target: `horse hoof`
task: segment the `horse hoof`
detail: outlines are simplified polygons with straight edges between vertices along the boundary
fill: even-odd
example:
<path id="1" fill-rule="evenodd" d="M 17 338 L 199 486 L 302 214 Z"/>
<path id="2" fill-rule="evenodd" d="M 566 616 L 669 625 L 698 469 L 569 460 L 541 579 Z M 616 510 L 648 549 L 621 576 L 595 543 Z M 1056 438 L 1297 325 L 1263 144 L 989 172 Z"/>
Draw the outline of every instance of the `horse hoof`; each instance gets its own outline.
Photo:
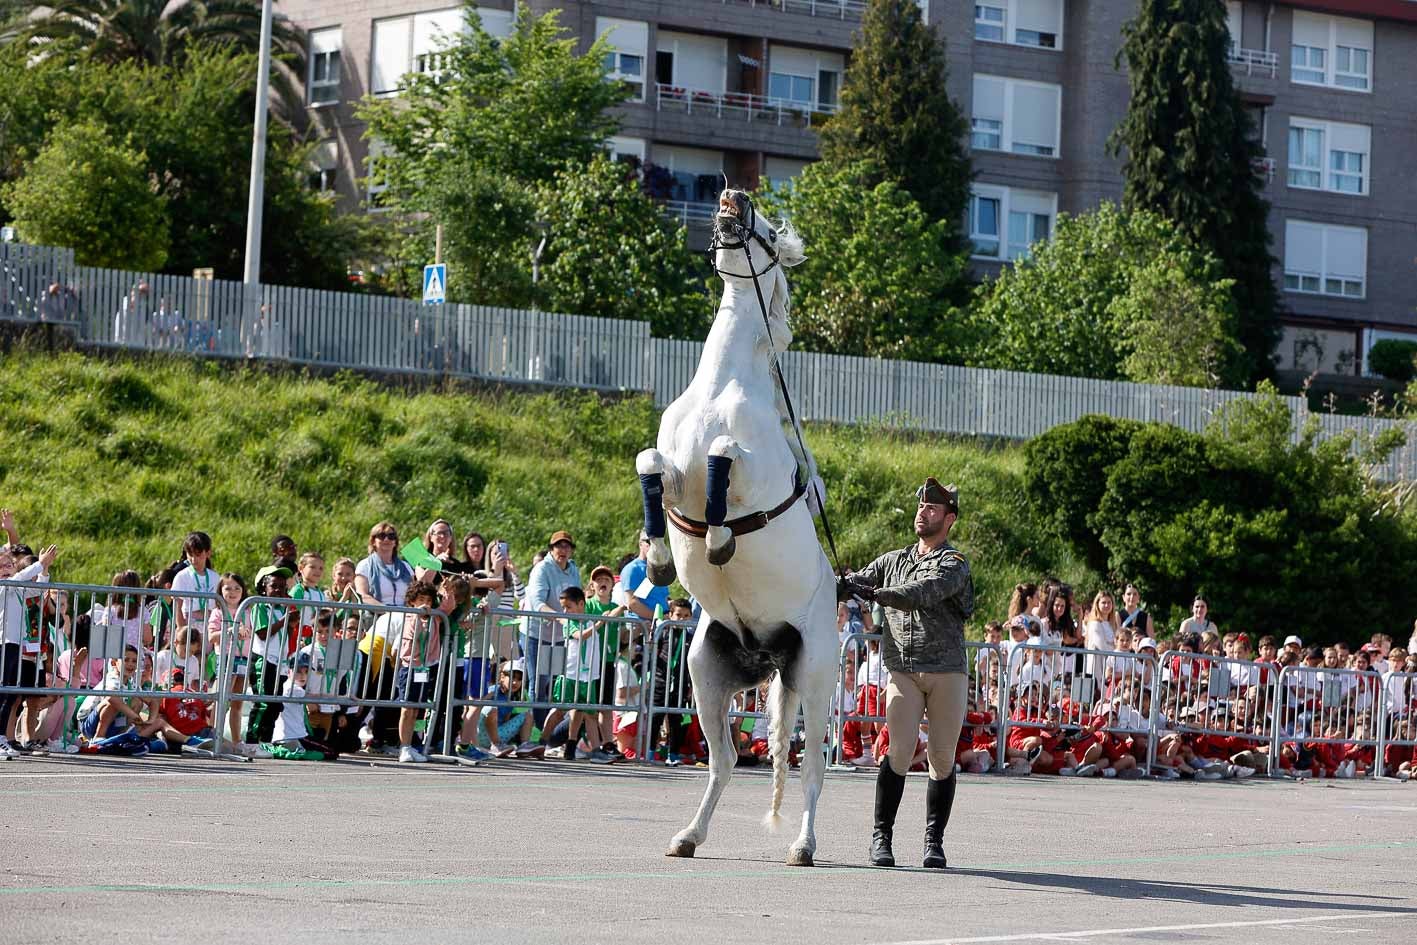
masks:
<path id="1" fill-rule="evenodd" d="M 720 567 L 727 564 L 734 556 L 736 549 L 736 536 L 730 534 L 728 540 L 722 547 L 716 548 L 709 546 L 707 550 L 707 560 L 712 565 Z"/>
<path id="2" fill-rule="evenodd" d="M 652 563 L 647 563 L 647 575 L 652 584 L 657 587 L 668 587 L 676 580 L 677 574 L 675 566 L 672 560 L 662 565 L 656 565 Z"/>
<path id="3" fill-rule="evenodd" d="M 786 864 L 790 866 L 797 866 L 810 867 L 814 866 L 813 853 L 807 850 L 791 849 L 789 853 Z"/>
<path id="4" fill-rule="evenodd" d="M 693 858 L 696 851 L 696 844 L 692 841 L 685 839 L 672 842 L 665 855 L 671 857 Z"/>

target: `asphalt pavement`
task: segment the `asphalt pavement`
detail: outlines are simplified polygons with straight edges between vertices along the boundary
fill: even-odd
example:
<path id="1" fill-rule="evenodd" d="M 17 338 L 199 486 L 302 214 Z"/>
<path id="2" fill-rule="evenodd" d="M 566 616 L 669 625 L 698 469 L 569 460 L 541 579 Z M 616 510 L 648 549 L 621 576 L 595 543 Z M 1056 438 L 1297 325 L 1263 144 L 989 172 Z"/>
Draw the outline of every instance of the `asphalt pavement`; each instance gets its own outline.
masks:
<path id="1" fill-rule="evenodd" d="M 806 869 L 783 865 L 801 808 L 795 773 L 784 810 L 790 828 L 773 837 L 759 825 L 771 790 L 765 770 L 739 771 L 724 797 L 707 842 L 693 860 L 665 858 L 663 849 L 694 812 L 706 774 L 701 770 L 506 760 L 473 768 L 371 761 L 226 763 L 191 759 L 20 758 L 0 765 L 0 943 L 265 943 L 313 945 L 363 943 L 809 943 L 813 945 L 1003 942 L 1241 942 L 1254 945 L 1330 942 L 1417 943 L 1417 784 L 1342 782 L 1153 783 L 963 776 L 947 838 L 948 872 L 919 869 L 924 776 L 911 776 L 897 831 L 898 870 L 865 867 L 874 777 L 870 772 L 830 773 L 819 810 L 817 867 Z"/>

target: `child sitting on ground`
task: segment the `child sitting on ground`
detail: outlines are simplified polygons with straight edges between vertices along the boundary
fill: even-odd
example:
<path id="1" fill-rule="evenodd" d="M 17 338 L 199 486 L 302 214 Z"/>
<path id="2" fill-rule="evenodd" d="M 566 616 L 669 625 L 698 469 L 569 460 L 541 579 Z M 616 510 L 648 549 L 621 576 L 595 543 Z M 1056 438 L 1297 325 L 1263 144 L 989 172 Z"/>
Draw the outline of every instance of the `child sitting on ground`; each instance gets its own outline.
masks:
<path id="1" fill-rule="evenodd" d="M 270 754 L 275 758 L 290 760 L 334 760 L 338 757 L 336 752 L 326 744 L 310 737 L 305 703 L 287 702 L 282 704 L 281 711 L 275 722 Z M 296 658 L 293 671 L 283 684 L 282 695 L 297 698 L 306 697 L 310 668 L 308 655 Z"/>
<path id="2" fill-rule="evenodd" d="M 489 685 L 485 697 L 497 704 L 484 709 L 481 719 L 490 741 L 495 744 L 516 745 L 515 754 L 523 758 L 540 758 L 545 750 L 544 746 L 531 742 L 532 724 L 532 713 L 516 704 L 524 700 L 525 660 L 519 658 L 501 663 L 497 681 Z"/>

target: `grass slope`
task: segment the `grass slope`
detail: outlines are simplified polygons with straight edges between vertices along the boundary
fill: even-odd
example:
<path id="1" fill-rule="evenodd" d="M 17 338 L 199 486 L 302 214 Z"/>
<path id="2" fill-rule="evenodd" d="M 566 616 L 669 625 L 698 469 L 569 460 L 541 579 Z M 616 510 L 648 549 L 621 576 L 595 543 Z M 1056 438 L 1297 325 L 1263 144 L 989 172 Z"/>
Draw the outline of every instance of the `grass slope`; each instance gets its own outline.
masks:
<path id="1" fill-rule="evenodd" d="M 361 558 L 371 524 L 388 517 L 406 540 L 441 515 L 457 528 L 508 539 L 521 567 L 553 530 L 566 527 L 576 536 L 581 573 L 634 549 L 641 508 L 633 456 L 654 438 L 659 415 L 647 397 L 608 399 L 585 393 L 406 391 L 347 374 L 325 379 L 178 359 L 108 359 L 17 350 L 4 357 L 0 383 L 0 503 L 15 510 L 24 541 L 62 546 L 54 579 L 107 584 L 115 571 L 132 566 L 145 575 L 176 558 L 185 532 L 197 528 L 213 534 L 218 567 L 249 575 L 266 560 L 269 538 L 279 532 L 292 534 L 301 549 Z M 1021 495 L 1022 450 L 887 429 L 810 427 L 806 432 L 828 486 L 828 506 L 844 561 L 858 566 L 909 539 L 915 486 L 929 473 L 960 484 L 963 515 L 954 538 L 971 559 L 980 600 L 976 624 L 1003 614 L 1012 584 L 1050 572 L 1087 586 L 1090 578 L 1058 543 L 1034 538 Z"/>

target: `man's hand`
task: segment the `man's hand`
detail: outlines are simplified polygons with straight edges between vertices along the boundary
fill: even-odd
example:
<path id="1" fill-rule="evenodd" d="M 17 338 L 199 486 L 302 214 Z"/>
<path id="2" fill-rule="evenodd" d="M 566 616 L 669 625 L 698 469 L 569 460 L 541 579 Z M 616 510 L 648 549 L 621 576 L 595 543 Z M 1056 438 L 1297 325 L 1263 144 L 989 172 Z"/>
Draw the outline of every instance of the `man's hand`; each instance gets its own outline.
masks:
<path id="1" fill-rule="evenodd" d="M 838 600 L 843 601 L 853 597 L 869 602 L 874 601 L 876 592 L 876 587 L 860 576 L 849 574 L 838 582 Z"/>

